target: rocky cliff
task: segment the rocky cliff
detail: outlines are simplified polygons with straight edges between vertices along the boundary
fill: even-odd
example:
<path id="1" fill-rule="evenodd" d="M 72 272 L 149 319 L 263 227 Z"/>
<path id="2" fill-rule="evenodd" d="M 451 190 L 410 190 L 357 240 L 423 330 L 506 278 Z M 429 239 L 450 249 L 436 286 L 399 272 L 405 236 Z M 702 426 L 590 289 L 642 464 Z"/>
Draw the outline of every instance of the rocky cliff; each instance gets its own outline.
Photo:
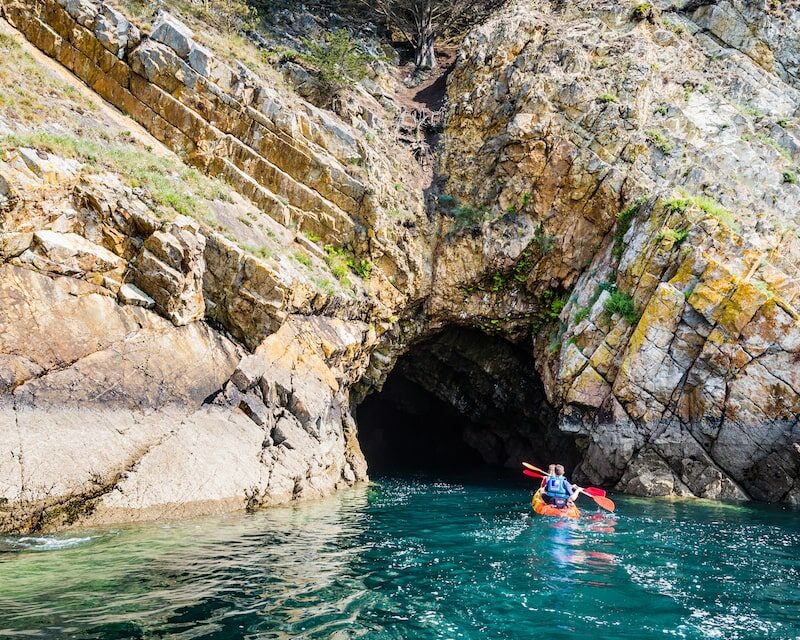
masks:
<path id="1" fill-rule="evenodd" d="M 472 255 L 463 301 L 452 289 L 434 297 L 439 312 L 487 315 L 510 300 L 551 301 L 549 336 L 540 330 L 534 340 L 538 368 L 551 403 L 561 409 L 559 429 L 575 435 L 584 452 L 580 470 L 585 478 L 635 493 L 798 501 L 798 332 L 798 195 L 796 171 L 800 150 L 798 119 L 798 13 L 790 8 L 724 1 L 687 4 L 685 10 L 666 3 L 630 5 L 616 2 L 518 3 L 475 31 L 464 44 L 449 87 L 450 105 L 442 164 L 450 193 L 485 212 L 468 238 L 458 238 L 450 255 Z M 495 284 L 491 296 L 468 287 L 489 273 Z M 505 331 L 517 331 L 519 303 L 506 318 Z M 455 273 L 449 259 L 436 265 L 440 272 Z"/>
<path id="2" fill-rule="evenodd" d="M 279 76 L 227 61 L 199 42 L 190 28 L 168 12 L 137 26 L 123 7 L 90 0 L 2 0 L 0 32 L 0 133 L 4 150 L 0 174 L 0 530 L 27 530 L 254 507 L 327 493 L 367 477 L 358 439 L 357 406 L 396 370 L 471 419 L 463 438 L 494 464 L 516 464 L 523 456 L 562 455 L 579 461 L 578 477 L 633 493 L 798 502 L 800 495 L 797 275 L 799 14 L 791 8 L 725 1 L 674 6 L 593 1 L 513 3 L 467 36 L 448 83 L 449 104 L 434 183 L 395 131 L 404 114 L 389 96 L 392 83 L 371 80 L 354 89 L 339 116 L 302 100 Z"/>

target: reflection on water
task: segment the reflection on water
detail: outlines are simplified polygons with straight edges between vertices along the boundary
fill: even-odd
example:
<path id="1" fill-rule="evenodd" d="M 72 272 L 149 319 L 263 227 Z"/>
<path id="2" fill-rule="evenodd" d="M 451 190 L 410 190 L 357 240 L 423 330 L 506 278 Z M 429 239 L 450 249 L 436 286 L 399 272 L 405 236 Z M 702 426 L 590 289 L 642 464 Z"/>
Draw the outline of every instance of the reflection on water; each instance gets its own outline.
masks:
<path id="1" fill-rule="evenodd" d="M 584 505 L 585 517 L 576 522 L 528 515 L 528 486 L 494 482 L 472 483 L 401 478 L 364 486 L 326 500 L 249 515 L 236 515 L 178 523 L 123 527 L 43 537 L 0 538 L 0 638 L 152 639 L 371 638 L 379 639 L 510 638 L 525 636 L 616 638 L 800 638 L 800 526 L 797 512 L 765 507 L 661 502 L 619 498 L 617 515 L 605 514 Z"/>

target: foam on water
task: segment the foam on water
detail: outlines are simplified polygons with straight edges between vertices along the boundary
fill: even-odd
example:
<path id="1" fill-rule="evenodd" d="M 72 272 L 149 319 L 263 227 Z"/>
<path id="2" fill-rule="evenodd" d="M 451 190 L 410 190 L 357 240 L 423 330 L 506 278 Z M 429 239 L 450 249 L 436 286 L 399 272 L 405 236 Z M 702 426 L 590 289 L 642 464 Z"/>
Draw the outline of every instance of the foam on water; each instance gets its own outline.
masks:
<path id="1" fill-rule="evenodd" d="M 0 538 L 0 551 L 7 550 L 27 550 L 48 551 L 66 549 L 74 547 L 91 541 L 93 536 L 73 537 L 39 536 L 32 536 L 10 537 Z"/>

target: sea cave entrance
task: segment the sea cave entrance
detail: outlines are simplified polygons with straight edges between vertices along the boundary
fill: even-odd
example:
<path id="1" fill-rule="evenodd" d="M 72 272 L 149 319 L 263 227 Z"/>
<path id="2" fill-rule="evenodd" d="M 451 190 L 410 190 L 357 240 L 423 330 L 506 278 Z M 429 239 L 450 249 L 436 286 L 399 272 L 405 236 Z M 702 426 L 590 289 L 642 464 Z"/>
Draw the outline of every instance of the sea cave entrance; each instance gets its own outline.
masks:
<path id="1" fill-rule="evenodd" d="M 497 468 L 518 469 L 522 459 L 543 463 L 556 460 L 572 468 L 578 457 L 574 440 L 557 429 L 557 413 L 547 402 L 542 384 L 529 351 L 504 339 L 472 329 L 451 327 L 431 338 L 413 345 L 398 361 L 381 390 L 366 397 L 356 409 L 360 443 L 372 475 L 408 471 L 464 471 Z"/>

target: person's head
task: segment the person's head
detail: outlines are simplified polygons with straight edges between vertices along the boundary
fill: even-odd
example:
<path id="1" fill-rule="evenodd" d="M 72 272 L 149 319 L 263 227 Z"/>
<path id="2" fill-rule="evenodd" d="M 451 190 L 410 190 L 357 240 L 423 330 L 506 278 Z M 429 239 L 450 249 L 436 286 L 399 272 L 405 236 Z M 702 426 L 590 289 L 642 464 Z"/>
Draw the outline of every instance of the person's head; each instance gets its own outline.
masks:
<path id="1" fill-rule="evenodd" d="M 556 465 L 555 466 L 555 474 L 559 476 L 563 476 L 565 472 L 563 465 L 558 464 Z"/>

